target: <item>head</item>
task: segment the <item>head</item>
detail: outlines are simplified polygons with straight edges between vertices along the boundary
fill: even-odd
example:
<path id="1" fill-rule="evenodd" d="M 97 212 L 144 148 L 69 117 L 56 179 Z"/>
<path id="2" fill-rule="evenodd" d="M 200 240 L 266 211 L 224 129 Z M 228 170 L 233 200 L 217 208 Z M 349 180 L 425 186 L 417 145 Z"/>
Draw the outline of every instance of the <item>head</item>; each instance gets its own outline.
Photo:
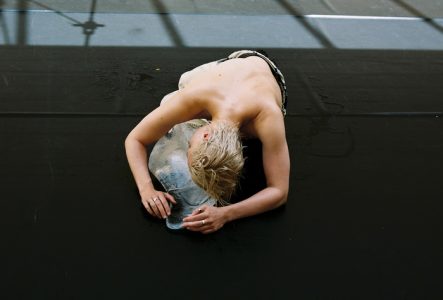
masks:
<path id="1" fill-rule="evenodd" d="M 223 121 L 217 121 L 201 127 L 196 130 L 189 143 L 188 158 L 188 162 L 190 171 L 193 181 L 203 189 L 211 196 L 218 200 L 222 204 L 226 204 L 235 190 L 237 184 L 243 167 L 244 162 L 241 143 L 238 128 L 229 122 Z"/>

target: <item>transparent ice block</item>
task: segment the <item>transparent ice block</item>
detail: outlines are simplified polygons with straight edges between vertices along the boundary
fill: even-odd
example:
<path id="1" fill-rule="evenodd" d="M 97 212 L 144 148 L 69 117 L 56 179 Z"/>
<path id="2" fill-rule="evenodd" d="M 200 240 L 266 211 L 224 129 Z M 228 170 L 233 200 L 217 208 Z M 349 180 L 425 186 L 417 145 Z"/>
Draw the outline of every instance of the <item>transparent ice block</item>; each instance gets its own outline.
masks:
<path id="1" fill-rule="evenodd" d="M 162 185 L 166 192 L 170 193 L 178 204 L 171 204 L 171 214 L 166 220 L 167 227 L 171 229 L 181 229 L 182 219 L 193 212 L 193 210 L 205 204 L 212 206 L 216 205 L 216 200 L 210 196 L 202 189 L 193 182 L 189 169 L 187 160 L 188 142 L 196 129 L 206 124 L 207 120 L 197 119 L 176 125 L 163 137 L 156 143 L 150 155 L 148 168 Z"/>

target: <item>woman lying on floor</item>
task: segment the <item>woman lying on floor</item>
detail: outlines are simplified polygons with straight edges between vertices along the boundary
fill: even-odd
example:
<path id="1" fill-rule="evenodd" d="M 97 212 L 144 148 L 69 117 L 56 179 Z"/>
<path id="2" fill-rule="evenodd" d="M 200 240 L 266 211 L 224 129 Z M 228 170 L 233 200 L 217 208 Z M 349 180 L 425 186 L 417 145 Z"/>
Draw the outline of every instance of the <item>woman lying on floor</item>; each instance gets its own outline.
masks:
<path id="1" fill-rule="evenodd" d="M 164 97 L 160 106 L 146 116 L 131 132 L 126 139 L 125 144 L 128 161 L 140 194 L 142 203 L 150 215 L 160 218 L 167 218 L 171 213 L 170 203 L 174 206 L 177 202 L 172 195 L 155 189 L 149 174 L 146 146 L 156 142 L 168 133 L 175 125 L 194 119 L 205 119 L 210 121 L 193 132 L 187 153 L 188 168 L 194 182 L 219 203 L 215 206 L 205 205 L 197 208 L 188 216 L 183 219 L 182 228 L 203 233 L 210 233 L 218 230 L 226 223 L 233 220 L 261 213 L 278 207 L 285 203 L 288 195 L 290 160 L 285 134 L 284 117 L 286 110 L 286 89 L 284 77 L 274 63 L 262 53 L 248 50 L 233 52 L 228 58 L 200 66 L 182 75 L 179 82 L 180 89 Z M 242 137 L 259 139 L 263 146 L 263 166 L 267 183 L 267 187 L 248 198 L 233 204 L 227 205 L 232 194 L 235 190 L 243 165 L 242 147 L 241 142 Z"/>

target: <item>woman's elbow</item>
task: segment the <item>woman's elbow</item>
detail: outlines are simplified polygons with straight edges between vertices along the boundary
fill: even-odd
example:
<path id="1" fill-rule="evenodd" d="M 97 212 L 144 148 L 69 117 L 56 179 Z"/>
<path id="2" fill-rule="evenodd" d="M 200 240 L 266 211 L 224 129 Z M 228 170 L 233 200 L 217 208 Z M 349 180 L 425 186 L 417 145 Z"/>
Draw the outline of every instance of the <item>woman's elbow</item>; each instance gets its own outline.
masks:
<path id="1" fill-rule="evenodd" d="M 288 196 L 288 192 L 284 190 L 280 189 L 279 190 L 278 195 L 276 203 L 276 208 L 282 206 L 286 204 Z"/>
<path id="2" fill-rule="evenodd" d="M 124 143 L 125 149 L 127 149 L 131 142 L 131 138 L 132 140 L 130 133 L 125 139 Z"/>
<path id="3" fill-rule="evenodd" d="M 132 133 L 129 133 L 127 137 L 125 138 L 124 145 L 126 150 L 127 150 L 138 141 L 134 136 Z"/>
<path id="4" fill-rule="evenodd" d="M 278 206 L 282 206 L 286 204 L 287 202 L 287 194 L 285 195 L 280 199 L 279 204 Z"/>

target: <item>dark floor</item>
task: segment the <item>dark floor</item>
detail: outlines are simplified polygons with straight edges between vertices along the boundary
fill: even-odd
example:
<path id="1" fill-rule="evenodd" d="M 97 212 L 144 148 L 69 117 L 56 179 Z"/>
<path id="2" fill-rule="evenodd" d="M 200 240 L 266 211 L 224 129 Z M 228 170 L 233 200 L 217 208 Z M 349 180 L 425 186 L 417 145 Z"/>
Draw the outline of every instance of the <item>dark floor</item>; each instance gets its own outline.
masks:
<path id="1" fill-rule="evenodd" d="M 134 125 L 159 103 L 162 96 L 175 88 L 180 74 L 193 66 L 225 56 L 234 50 L 227 47 L 97 47 L 0 45 L 0 195 L 2 299 L 229 299 L 442 299 L 443 235 L 442 201 L 443 155 L 443 52 L 412 49 L 389 50 L 377 49 L 295 49 L 265 48 L 279 63 L 288 83 L 289 99 L 286 127 L 291 156 L 291 189 L 287 205 L 282 209 L 228 224 L 219 232 L 206 236 L 171 232 L 160 222 L 147 218 L 142 209 L 125 157 L 123 140 Z M 258 179 L 251 175 L 247 180 L 253 183 Z"/>

